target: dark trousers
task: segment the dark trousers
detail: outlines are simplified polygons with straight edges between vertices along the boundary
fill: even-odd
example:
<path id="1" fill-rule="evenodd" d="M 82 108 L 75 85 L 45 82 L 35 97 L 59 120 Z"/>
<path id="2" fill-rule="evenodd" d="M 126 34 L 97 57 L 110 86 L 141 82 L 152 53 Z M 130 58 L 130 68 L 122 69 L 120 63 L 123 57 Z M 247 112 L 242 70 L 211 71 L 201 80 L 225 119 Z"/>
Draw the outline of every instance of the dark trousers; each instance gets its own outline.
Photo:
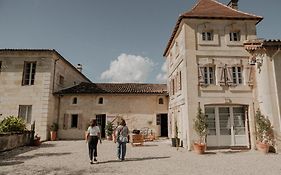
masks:
<path id="1" fill-rule="evenodd" d="M 123 160 L 124 160 L 126 153 L 126 142 L 118 142 L 117 147 L 117 155 L 118 159 Z"/>
<path id="2" fill-rule="evenodd" d="M 89 139 L 88 144 L 89 152 L 89 156 L 90 160 L 93 160 L 93 156 L 96 157 L 97 157 L 97 150 L 98 136 L 90 136 Z"/>

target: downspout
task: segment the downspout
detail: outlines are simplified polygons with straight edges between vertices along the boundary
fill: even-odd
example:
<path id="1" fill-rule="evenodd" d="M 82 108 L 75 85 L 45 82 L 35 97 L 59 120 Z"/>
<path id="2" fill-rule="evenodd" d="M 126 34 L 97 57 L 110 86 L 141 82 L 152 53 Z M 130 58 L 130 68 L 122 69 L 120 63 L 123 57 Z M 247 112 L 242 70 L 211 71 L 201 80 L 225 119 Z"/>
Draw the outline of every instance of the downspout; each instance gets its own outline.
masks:
<path id="1" fill-rule="evenodd" d="M 52 89 L 52 95 L 54 93 L 55 83 L 56 75 L 55 77 L 56 73 L 56 64 L 59 59 L 57 59 L 54 61 L 54 65 L 53 76 Z"/>

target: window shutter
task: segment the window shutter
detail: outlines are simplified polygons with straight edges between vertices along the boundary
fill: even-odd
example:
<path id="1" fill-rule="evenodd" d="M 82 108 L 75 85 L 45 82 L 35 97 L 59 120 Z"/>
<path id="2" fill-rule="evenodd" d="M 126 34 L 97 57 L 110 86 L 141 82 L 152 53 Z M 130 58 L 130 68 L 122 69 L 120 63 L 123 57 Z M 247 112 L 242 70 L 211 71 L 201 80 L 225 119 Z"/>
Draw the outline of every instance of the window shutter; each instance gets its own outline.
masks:
<path id="1" fill-rule="evenodd" d="M 198 68 L 198 79 L 200 87 L 201 85 L 205 85 L 204 78 L 204 66 L 203 65 L 199 65 Z"/>
<path id="2" fill-rule="evenodd" d="M 253 86 L 253 66 L 249 66 L 245 67 L 245 76 L 246 84 L 250 85 L 248 86 Z"/>
<path id="3" fill-rule="evenodd" d="M 68 118 L 69 120 L 69 114 L 64 114 L 63 123 L 63 128 L 64 130 L 68 129 L 69 125 Z"/>
<path id="4" fill-rule="evenodd" d="M 226 81 L 225 76 L 225 66 L 223 65 L 218 65 L 217 70 L 218 68 L 218 76 L 217 74 L 218 78 L 218 84 L 221 86 L 225 86 L 226 84 L 225 79 Z"/>
<path id="5" fill-rule="evenodd" d="M 233 81 L 232 70 L 232 66 L 227 66 L 226 71 L 227 78 L 226 81 L 227 85 L 232 86 L 233 86 Z"/>
<path id="6" fill-rule="evenodd" d="M 82 114 L 79 114 L 78 117 L 78 128 L 79 130 L 83 129 L 83 118 Z"/>

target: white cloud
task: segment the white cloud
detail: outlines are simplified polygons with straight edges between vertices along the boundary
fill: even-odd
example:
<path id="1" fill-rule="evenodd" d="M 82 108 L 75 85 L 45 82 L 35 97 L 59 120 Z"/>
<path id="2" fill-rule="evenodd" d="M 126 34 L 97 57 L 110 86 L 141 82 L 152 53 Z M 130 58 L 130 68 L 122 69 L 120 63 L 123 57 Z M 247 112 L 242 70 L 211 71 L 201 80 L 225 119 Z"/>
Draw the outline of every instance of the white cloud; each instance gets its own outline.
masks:
<path id="1" fill-rule="evenodd" d="M 152 60 L 146 57 L 139 56 L 135 55 L 129 55 L 124 53 L 119 56 L 118 56 L 116 60 L 112 61 L 108 70 L 104 71 L 101 75 L 101 79 L 110 81 L 111 82 L 120 82 L 118 83 L 125 82 L 145 82 L 153 68 L 154 64 Z"/>
<path id="2" fill-rule="evenodd" d="M 162 66 L 161 69 L 162 72 L 160 73 L 156 76 L 156 80 L 161 83 L 166 83 L 167 81 L 167 74 L 168 66 L 167 61 L 165 61 Z"/>

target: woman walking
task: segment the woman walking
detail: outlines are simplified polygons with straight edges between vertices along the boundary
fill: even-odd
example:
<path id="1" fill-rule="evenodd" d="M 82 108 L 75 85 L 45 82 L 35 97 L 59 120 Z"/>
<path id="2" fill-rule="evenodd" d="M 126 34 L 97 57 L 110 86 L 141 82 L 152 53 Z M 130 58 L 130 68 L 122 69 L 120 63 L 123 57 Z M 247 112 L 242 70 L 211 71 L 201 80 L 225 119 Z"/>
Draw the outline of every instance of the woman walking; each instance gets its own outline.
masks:
<path id="1" fill-rule="evenodd" d="M 98 141 L 99 139 L 101 144 L 101 137 L 100 128 L 97 126 L 96 121 L 94 118 L 91 122 L 91 124 L 88 128 L 87 133 L 86 142 L 88 142 L 88 146 L 89 152 L 90 163 L 93 164 L 93 156 L 94 158 L 94 163 L 98 163 L 97 160 L 97 147 Z"/>
<path id="2" fill-rule="evenodd" d="M 129 130 L 124 119 L 122 119 L 120 124 L 117 128 L 116 130 L 117 144 L 117 156 L 120 161 L 121 161 L 125 160 L 126 150 L 126 144 L 129 140 L 128 141 Z"/>

